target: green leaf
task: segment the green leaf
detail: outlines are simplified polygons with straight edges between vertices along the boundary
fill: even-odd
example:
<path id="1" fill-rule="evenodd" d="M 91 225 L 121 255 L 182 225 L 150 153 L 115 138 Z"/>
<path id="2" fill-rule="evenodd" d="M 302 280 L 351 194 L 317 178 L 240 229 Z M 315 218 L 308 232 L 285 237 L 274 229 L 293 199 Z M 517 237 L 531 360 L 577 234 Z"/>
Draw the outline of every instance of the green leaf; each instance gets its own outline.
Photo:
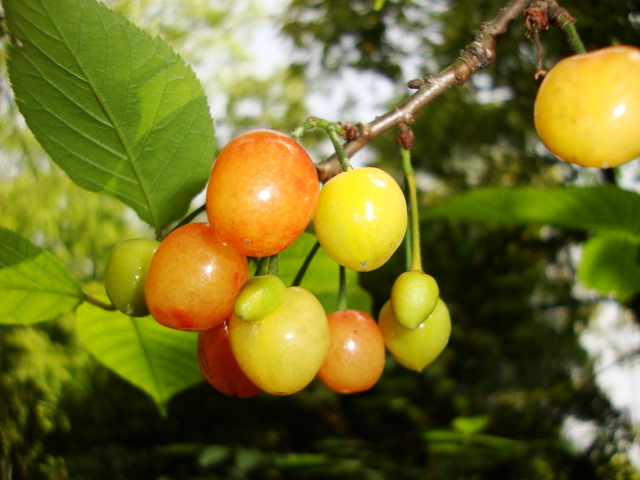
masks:
<path id="1" fill-rule="evenodd" d="M 336 310 L 339 287 L 339 265 L 320 248 L 316 253 L 300 285 L 313 293 L 320 301 L 328 314 Z M 315 235 L 305 232 L 293 244 L 280 254 L 279 275 L 286 285 L 291 285 L 301 265 L 316 242 Z M 371 315 L 372 301 L 370 294 L 358 284 L 358 273 L 347 269 L 347 284 L 348 308 L 361 310 Z"/>
<path id="2" fill-rule="evenodd" d="M 197 333 L 173 330 L 160 325 L 151 317 L 132 318 L 117 311 L 105 311 L 85 302 L 77 309 L 77 323 L 79 335 L 90 352 L 103 364 L 126 380 L 150 395 L 162 413 L 166 415 L 168 401 L 176 394 L 203 380 L 197 361 Z"/>
<path id="3" fill-rule="evenodd" d="M 0 323 L 9 324 L 27 324 L 52 319 L 63 313 L 70 311 L 82 301 L 84 296 L 78 281 L 67 268 L 49 253 L 8 229 L 0 227 Z"/>
<path id="4" fill-rule="evenodd" d="M 8 25 L 13 35 L 8 64 L 10 77 L 18 105 L 30 129 L 48 154 L 77 184 L 86 189 L 111 195 L 133 208 L 143 220 L 154 226 L 157 231 L 186 212 L 191 199 L 203 189 L 210 173 L 215 148 L 212 122 L 203 90 L 193 71 L 159 38 L 153 38 L 95 0 L 3 0 Z"/>
<path id="5" fill-rule="evenodd" d="M 608 229 L 624 230 L 636 234 L 640 234 L 639 214 L 640 210 L 640 195 L 614 186 L 607 185 L 591 187 L 569 187 L 552 189 L 530 188 L 491 188 L 479 189 L 450 198 L 443 203 L 422 212 L 423 218 L 447 218 L 468 221 L 489 222 L 507 225 L 536 224 L 551 224 L 559 227 L 583 230 Z"/>
<path id="6" fill-rule="evenodd" d="M 582 256 L 577 273 L 581 281 L 588 286 L 606 295 L 613 293 L 617 300 L 624 303 L 640 292 L 640 236 L 635 236 L 625 232 L 611 231 L 605 231 L 597 233 L 583 244 Z"/>
<path id="7" fill-rule="evenodd" d="M 476 415 L 474 416 L 456 416 L 452 421 L 452 426 L 455 431 L 470 435 L 482 432 L 488 425 L 490 421 L 490 417 L 487 415 Z"/>

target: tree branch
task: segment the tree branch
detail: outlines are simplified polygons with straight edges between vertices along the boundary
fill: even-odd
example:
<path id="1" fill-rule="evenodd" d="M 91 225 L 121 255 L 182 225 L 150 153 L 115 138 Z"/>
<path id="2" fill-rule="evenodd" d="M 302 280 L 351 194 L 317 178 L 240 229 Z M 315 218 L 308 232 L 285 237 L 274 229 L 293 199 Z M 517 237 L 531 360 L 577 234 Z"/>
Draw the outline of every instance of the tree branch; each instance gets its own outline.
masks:
<path id="1" fill-rule="evenodd" d="M 533 0 L 512 0 L 490 21 L 482 24 L 475 34 L 472 42 L 466 46 L 456 61 L 437 75 L 422 79 L 412 80 L 407 86 L 418 90 L 397 107 L 368 123 L 362 124 L 351 130 L 352 133 L 343 147 L 348 158 L 367 145 L 370 140 L 381 135 L 401 123 L 409 124 L 413 123 L 415 117 L 427 104 L 453 86 L 463 84 L 472 75 L 495 61 L 498 40 L 508 29 L 511 24 Z M 325 182 L 342 171 L 336 154 L 316 165 L 320 180 Z"/>

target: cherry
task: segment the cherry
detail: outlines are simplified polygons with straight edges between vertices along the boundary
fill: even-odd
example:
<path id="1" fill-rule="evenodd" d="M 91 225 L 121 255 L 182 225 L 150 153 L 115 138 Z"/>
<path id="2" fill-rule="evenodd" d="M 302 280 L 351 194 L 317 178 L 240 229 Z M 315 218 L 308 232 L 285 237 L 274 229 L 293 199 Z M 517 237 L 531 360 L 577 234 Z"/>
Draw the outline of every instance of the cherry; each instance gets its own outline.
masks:
<path id="1" fill-rule="evenodd" d="M 150 239 L 136 238 L 125 240 L 117 244 L 111 251 L 106 264 L 104 275 L 105 290 L 109 298 L 117 309 L 129 316 L 140 317 L 149 315 L 149 311 L 144 294 L 147 272 L 152 258 L 160 242 Z"/>
<path id="2" fill-rule="evenodd" d="M 302 146 L 288 135 L 272 130 L 253 130 L 236 137 L 221 150 L 214 164 L 206 194 L 206 207 L 209 221 L 221 242 L 227 244 L 247 256 L 260 257 L 274 255 L 287 247 L 305 230 L 313 215 L 319 195 L 318 175 L 312 160 Z"/>
<path id="3" fill-rule="evenodd" d="M 252 383 L 241 370 L 233 354 L 229 341 L 228 322 L 224 321 L 212 329 L 199 332 L 197 351 L 199 367 L 204 377 L 212 386 L 225 395 L 238 398 L 247 398 L 255 396 L 263 391 Z"/>
<path id="4" fill-rule="evenodd" d="M 378 325 L 372 317 L 366 313 L 358 310 L 342 310 L 331 313 L 328 317 L 330 333 L 330 342 L 329 349 L 318 374 L 323 383 L 333 390 L 339 393 L 354 393 L 367 390 L 376 384 L 382 373 L 385 362 L 385 346 L 381 331 Z"/>
<path id="5" fill-rule="evenodd" d="M 246 257 L 229 246 L 218 241 L 210 225 L 203 223 L 192 223 L 177 228 L 164 239 L 156 251 L 149 266 L 145 289 L 145 296 L 149 310 L 154 319 L 161 324 L 171 328 L 198 331 L 210 329 L 227 319 L 233 312 L 234 300 L 248 276 L 248 263 Z"/>

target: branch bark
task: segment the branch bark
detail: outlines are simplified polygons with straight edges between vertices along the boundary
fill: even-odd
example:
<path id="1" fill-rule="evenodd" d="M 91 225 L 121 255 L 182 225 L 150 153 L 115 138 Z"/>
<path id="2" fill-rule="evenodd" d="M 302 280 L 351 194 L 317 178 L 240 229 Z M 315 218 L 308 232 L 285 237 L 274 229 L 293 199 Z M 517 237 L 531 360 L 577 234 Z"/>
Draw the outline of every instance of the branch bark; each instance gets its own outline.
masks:
<path id="1" fill-rule="evenodd" d="M 383 134 L 399 124 L 412 124 L 415 117 L 427 104 L 453 86 L 462 85 L 473 74 L 494 62 L 497 55 L 496 49 L 499 38 L 506 32 L 511 24 L 533 0 L 510 0 L 508 4 L 491 20 L 482 24 L 476 32 L 471 43 L 467 45 L 455 62 L 436 75 L 423 79 L 412 80 L 407 86 L 418 90 L 397 107 L 368 123 L 360 124 L 356 127 L 357 133 L 355 137 L 344 144 L 345 154 L 350 157 L 367 145 L 370 140 Z M 337 156 L 333 155 L 326 160 L 316 165 L 321 182 L 325 182 L 342 171 Z"/>

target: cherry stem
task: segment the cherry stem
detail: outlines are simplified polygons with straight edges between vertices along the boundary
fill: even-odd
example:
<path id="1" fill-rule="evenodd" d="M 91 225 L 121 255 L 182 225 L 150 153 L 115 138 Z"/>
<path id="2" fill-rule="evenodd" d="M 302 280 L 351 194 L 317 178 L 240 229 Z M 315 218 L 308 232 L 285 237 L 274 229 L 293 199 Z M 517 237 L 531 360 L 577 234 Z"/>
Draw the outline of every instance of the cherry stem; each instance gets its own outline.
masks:
<path id="1" fill-rule="evenodd" d="M 409 192 L 409 202 L 408 209 L 410 213 L 410 225 L 407 231 L 407 236 L 410 236 L 411 254 L 411 270 L 415 270 L 422 271 L 422 265 L 420 241 L 419 216 L 417 194 L 417 190 L 415 182 L 415 176 L 411 161 L 411 151 L 405 148 L 401 148 L 402 163 L 405 175 L 407 187 Z"/>
<path id="2" fill-rule="evenodd" d="M 340 265 L 339 272 L 339 287 L 337 303 L 337 311 L 346 310 L 348 305 L 347 299 L 346 270 L 344 266 Z"/>
<path id="3" fill-rule="evenodd" d="M 179 228 L 183 226 L 192 222 L 197 216 L 205 211 L 206 211 L 206 204 L 203 204 L 190 213 L 173 228 L 171 229 L 170 233 Z"/>
<path id="4" fill-rule="evenodd" d="M 343 172 L 347 171 L 352 170 L 352 166 L 346 154 L 336 129 L 336 124 L 331 124 L 326 130 L 331 140 L 335 150 Z"/>
<path id="5" fill-rule="evenodd" d="M 321 128 L 327 133 L 332 143 L 338 159 L 341 165 L 342 171 L 347 171 L 353 169 L 350 163 L 341 141 L 340 136 L 345 136 L 346 134 L 343 127 L 339 124 L 315 117 L 310 117 L 291 131 L 291 135 L 294 139 L 298 140 L 307 132 L 315 128 Z"/>
<path id="6" fill-rule="evenodd" d="M 569 45 L 575 53 L 579 54 L 586 53 L 586 48 L 579 35 L 574 23 L 568 19 L 562 17 L 558 24 L 558 25 L 564 34 Z"/>
<path id="7" fill-rule="evenodd" d="M 290 286 L 298 286 L 300 285 L 305 274 L 309 266 L 320 246 L 320 244 L 317 240 L 314 245 L 308 254 L 300 268 L 294 280 Z"/>
<path id="8" fill-rule="evenodd" d="M 266 275 L 269 267 L 269 263 L 270 257 L 262 257 L 260 258 L 259 258 L 257 267 L 254 276 L 259 276 Z"/>
<path id="9" fill-rule="evenodd" d="M 412 242 L 411 238 L 412 232 L 411 222 L 410 221 L 407 223 L 407 227 L 404 240 L 405 254 L 405 266 L 406 270 L 411 270 L 412 260 Z M 405 198 L 409 198 L 410 194 L 409 193 L 408 184 L 405 180 L 403 187 L 403 191 L 405 195 Z M 407 202 L 408 209 L 408 213 L 411 214 L 410 204 Z"/>
<path id="10" fill-rule="evenodd" d="M 118 309 L 113 305 L 114 304 L 104 302 L 86 293 L 83 293 L 83 299 L 87 302 L 104 310 L 109 311 L 114 311 Z"/>
<path id="11" fill-rule="evenodd" d="M 277 253 L 269 257 L 267 274 L 269 275 L 278 276 L 279 270 L 279 253 Z"/>

